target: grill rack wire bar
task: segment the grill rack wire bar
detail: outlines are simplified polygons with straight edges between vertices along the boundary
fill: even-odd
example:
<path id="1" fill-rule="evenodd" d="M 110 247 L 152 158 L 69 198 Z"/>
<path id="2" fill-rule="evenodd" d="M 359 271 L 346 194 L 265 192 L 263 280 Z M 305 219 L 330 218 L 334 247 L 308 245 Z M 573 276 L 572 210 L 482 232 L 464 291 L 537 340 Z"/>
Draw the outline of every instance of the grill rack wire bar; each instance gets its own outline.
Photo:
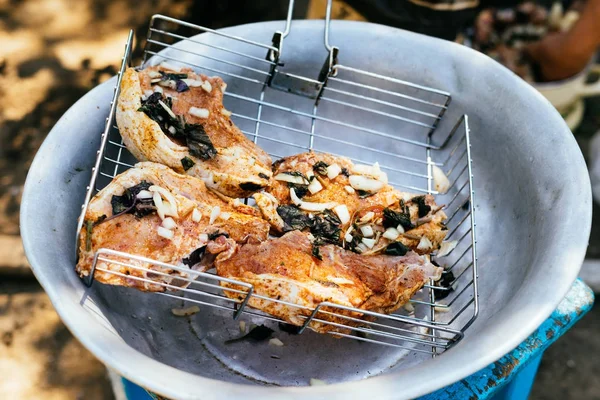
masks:
<path id="1" fill-rule="evenodd" d="M 257 316 L 271 321 L 286 322 L 251 308 L 248 304 L 252 298 L 279 303 L 302 310 L 304 322 L 301 332 L 315 323 L 342 329 L 336 335 L 410 350 L 435 356 L 455 345 L 478 315 L 477 270 L 473 176 L 467 115 L 460 116 L 445 138 L 439 139 L 437 146 L 432 139 L 439 135 L 437 128 L 449 107 L 451 97 L 449 93 L 391 77 L 387 77 L 340 64 L 333 60 L 328 75 L 323 79 L 311 113 L 265 101 L 265 92 L 272 89 L 269 82 L 279 73 L 279 59 L 283 41 L 271 45 L 240 38 L 161 15 L 154 15 L 151 20 L 142 66 L 161 59 L 190 64 L 172 56 L 183 42 L 187 47 L 183 53 L 192 54 L 199 60 L 209 60 L 213 65 L 194 64 L 195 70 L 214 71 L 214 64 L 222 60 L 203 53 L 206 48 L 260 63 L 267 68 L 260 73 L 263 81 L 225 72 L 226 79 L 243 81 L 261 85 L 257 99 L 227 91 L 226 97 L 255 105 L 257 113 L 250 115 L 234 110 L 232 115 L 252 123 L 254 127 L 243 130 L 255 143 L 261 140 L 318 152 L 317 140 L 327 140 L 388 157 L 393 161 L 392 165 L 381 164 L 382 169 L 425 182 L 415 185 L 395 184 L 421 193 L 438 194 L 433 181 L 433 167 L 441 168 L 448 176 L 452 186 L 445 198 L 449 236 L 459 231 L 457 246 L 445 256 L 448 260 L 443 276 L 449 283 L 443 288 L 431 282 L 421 289 L 421 298 L 412 298 L 411 303 L 416 310 L 404 310 L 388 315 L 325 302 L 313 309 L 256 294 L 251 284 L 220 277 L 213 273 L 203 273 L 108 249 L 98 249 L 91 272 L 84 280 L 85 285 L 92 285 L 95 270 L 119 275 L 118 271 L 98 266 L 99 260 L 109 264 L 124 265 L 165 278 L 171 275 L 162 271 L 178 271 L 177 280 L 186 282 L 186 288 L 150 279 L 131 276 L 127 278 L 162 287 L 158 294 L 232 312 L 236 319 L 243 314 Z M 413 153 L 400 154 L 329 136 L 319 132 L 318 124 L 326 123 L 368 134 L 378 135 L 382 132 L 364 127 L 359 127 L 320 115 L 320 104 L 327 102 L 388 118 L 395 124 L 419 125 L 390 113 L 390 109 L 422 116 L 430 120 L 418 140 L 383 133 L 386 138 L 423 151 L 423 158 L 416 157 Z M 131 63 L 133 32 L 130 32 L 109 113 L 78 224 L 77 244 L 89 201 L 94 193 L 106 185 L 98 181 L 99 175 L 110 180 L 136 163 L 128 153 L 114 124 L 115 108 L 123 72 Z M 264 112 L 269 108 L 310 120 L 310 129 L 302 130 L 267 120 Z M 307 146 L 270 137 L 261 130 L 269 126 L 296 133 L 308 138 Z M 245 52 L 202 40 L 207 34 L 248 45 Z M 433 101 L 391 90 L 390 83 L 435 95 L 441 100 Z M 164 23 L 189 28 L 205 36 L 190 38 L 156 26 Z M 230 299 L 223 292 L 237 292 L 231 288 L 225 289 L 220 286 L 226 282 L 242 288 L 243 300 Z M 338 77 L 347 72 L 379 82 L 383 87 Z M 334 83 L 341 83 L 348 87 L 368 90 L 369 94 L 359 94 L 327 86 Z M 405 100 L 421 105 L 427 109 L 412 108 L 406 104 L 394 103 L 390 98 Z M 157 34 L 181 40 L 173 45 L 154 38 Z M 256 47 L 267 51 L 266 59 L 249 53 Z M 328 44 L 329 18 L 326 18 L 326 49 L 336 49 Z M 372 317 L 372 322 L 356 318 L 342 312 Z M 350 103 L 351 99 L 368 102 L 368 107 Z M 286 25 L 287 34 L 292 25 L 290 12 Z M 223 60 L 223 65 L 235 66 L 240 63 Z M 333 322 L 327 317 L 341 318 L 345 323 Z M 248 74 L 257 72 L 255 68 L 242 68 Z M 343 100 L 327 97 L 334 94 L 345 96 Z M 387 107 L 388 111 L 384 112 L 371 107 Z M 141 267 L 133 261 L 145 263 L 151 267 Z M 434 253 L 433 258 L 442 264 L 445 258 L 436 258 Z M 388 96 L 385 100 L 378 98 L 378 93 Z M 314 78 L 298 77 L 312 83 Z M 152 45 L 162 47 L 157 51 L 153 50 Z M 196 47 L 190 51 L 190 43 Z"/>

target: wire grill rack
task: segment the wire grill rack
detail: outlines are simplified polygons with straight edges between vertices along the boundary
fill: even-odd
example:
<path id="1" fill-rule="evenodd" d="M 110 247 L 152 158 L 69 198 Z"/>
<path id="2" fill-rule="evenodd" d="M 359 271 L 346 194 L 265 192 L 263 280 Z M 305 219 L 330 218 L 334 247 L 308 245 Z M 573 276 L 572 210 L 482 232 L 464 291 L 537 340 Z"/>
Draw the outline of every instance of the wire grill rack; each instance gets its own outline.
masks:
<path id="1" fill-rule="evenodd" d="M 442 287 L 430 281 L 411 301 L 411 305 L 392 315 L 384 315 L 325 302 L 313 309 L 256 294 L 250 284 L 184 268 L 109 249 L 99 249 L 95 256 L 92 272 L 85 283 L 91 286 L 95 269 L 120 276 L 118 271 L 104 270 L 97 262 L 102 261 L 147 271 L 131 260 L 149 262 L 154 268 L 152 274 L 170 276 L 160 271 L 161 267 L 181 272 L 179 279 L 188 285 L 184 288 L 166 283 L 159 283 L 167 290 L 158 294 L 232 312 L 235 318 L 247 314 L 274 321 L 278 319 L 246 306 L 251 297 L 302 309 L 307 314 L 301 332 L 313 321 L 348 329 L 338 335 L 364 341 L 402 348 L 435 356 L 457 343 L 478 315 L 476 244 L 468 118 L 463 114 L 445 135 L 437 128 L 450 104 L 451 95 L 446 92 L 343 65 L 338 62 L 339 49 L 329 44 L 329 27 L 331 3 L 328 1 L 324 42 L 327 55 L 316 79 L 297 73 L 283 62 L 285 40 L 292 26 L 291 6 L 284 32 L 275 32 L 271 44 L 261 43 L 160 15 L 153 16 L 147 36 L 142 67 L 166 61 L 190 67 L 202 73 L 220 75 L 228 84 L 224 102 L 234 121 L 247 136 L 276 158 L 310 150 L 346 156 L 359 163 L 379 162 L 396 188 L 412 192 L 435 194 L 438 204 L 445 204 L 448 230 L 447 240 L 457 241 L 457 246 L 448 256 L 433 259 L 445 268 Z M 114 122 L 115 110 L 122 74 L 131 61 L 133 31 L 128 39 L 111 106 L 79 221 L 79 233 L 91 196 L 136 162 L 123 144 Z M 434 189 L 433 166 L 441 168 L 451 182 L 450 190 L 440 194 Z M 242 295 L 241 300 L 224 297 L 221 284 L 226 282 L 236 284 L 238 289 L 226 289 Z M 376 318 L 372 323 L 339 314 L 333 310 L 353 311 Z M 363 324 L 354 326 L 331 322 L 324 318 L 327 314 Z M 139 281 L 155 284 L 151 279 L 128 276 Z"/>

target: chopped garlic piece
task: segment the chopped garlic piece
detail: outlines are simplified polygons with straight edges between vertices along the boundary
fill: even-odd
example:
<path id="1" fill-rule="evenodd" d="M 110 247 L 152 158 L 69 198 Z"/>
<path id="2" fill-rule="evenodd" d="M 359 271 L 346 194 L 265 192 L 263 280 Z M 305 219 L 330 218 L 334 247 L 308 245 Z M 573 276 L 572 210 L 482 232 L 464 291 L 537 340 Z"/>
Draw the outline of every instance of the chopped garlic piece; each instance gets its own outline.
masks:
<path id="1" fill-rule="evenodd" d="M 239 324 L 239 329 L 242 334 L 246 332 L 246 322 L 244 321 L 240 321 Z"/>
<path id="2" fill-rule="evenodd" d="M 136 198 L 141 199 L 149 199 L 153 198 L 153 194 L 150 191 L 146 190 L 141 190 L 136 196 Z"/>
<path id="3" fill-rule="evenodd" d="M 347 193 L 352 194 L 356 193 L 355 192 L 354 188 L 350 187 L 352 186 L 347 185 L 343 188 L 345 189 Z"/>
<path id="4" fill-rule="evenodd" d="M 148 190 L 152 192 L 158 193 L 167 200 L 170 205 L 166 211 L 165 209 L 165 216 L 169 215 L 177 218 L 179 217 L 177 207 L 177 202 L 175 198 L 170 191 L 159 186 L 151 185 Z"/>
<path id="5" fill-rule="evenodd" d="M 144 94 L 146 97 L 150 97 L 154 92 L 151 90 L 146 90 L 145 89 Z"/>
<path id="6" fill-rule="evenodd" d="M 275 180 L 282 181 L 290 183 L 299 184 L 304 185 L 309 183 L 301 176 L 292 175 L 288 173 L 278 173 L 274 178 Z"/>
<path id="7" fill-rule="evenodd" d="M 153 87 L 154 92 L 157 92 L 162 94 L 163 93 L 165 92 L 163 91 L 162 87 L 158 86 L 154 86 L 154 89 Z"/>
<path id="8" fill-rule="evenodd" d="M 424 236 L 422 237 L 421 237 L 420 241 L 417 247 L 418 250 L 426 251 L 431 249 L 433 246 L 433 245 L 429 239 L 425 236 Z"/>
<path id="9" fill-rule="evenodd" d="M 360 222 L 367 222 L 371 221 L 374 217 L 375 216 L 374 212 L 370 211 L 369 210 L 361 219 L 360 217 Z"/>
<path id="10" fill-rule="evenodd" d="M 311 378 L 309 382 L 310 386 L 319 386 L 326 385 L 328 384 L 324 381 L 319 379 Z"/>
<path id="11" fill-rule="evenodd" d="M 178 316 L 189 316 L 199 312 L 200 308 L 196 305 L 185 308 L 172 309 L 171 311 L 173 315 Z"/>
<path id="12" fill-rule="evenodd" d="M 160 100 L 158 100 L 158 102 L 163 108 L 173 119 L 177 119 L 176 115 L 173 112 L 165 103 Z"/>
<path id="13" fill-rule="evenodd" d="M 382 182 L 388 184 L 388 179 L 387 174 L 381 170 L 378 163 L 376 163 L 372 166 L 368 165 L 354 165 L 351 172 L 354 174 L 366 176 Z"/>
<path id="14" fill-rule="evenodd" d="M 341 168 L 338 164 L 332 164 L 327 167 L 327 175 L 329 179 L 333 179 L 337 177 L 341 172 L 342 169 Z"/>
<path id="15" fill-rule="evenodd" d="M 149 71 L 148 72 L 148 76 L 152 79 L 156 78 L 160 78 L 163 76 L 159 73 L 161 72 L 151 70 Z"/>
<path id="16" fill-rule="evenodd" d="M 186 83 L 187 86 L 192 87 L 199 87 L 202 85 L 203 81 L 194 79 L 182 79 L 183 82 Z"/>
<path id="17" fill-rule="evenodd" d="M 207 80 L 208 81 L 204 81 L 201 86 L 203 90 L 204 90 L 209 93 L 212 91 L 212 87 L 211 83 Z"/>
<path id="18" fill-rule="evenodd" d="M 190 115 L 194 116 L 198 118 L 208 118 L 209 116 L 209 110 L 204 108 L 192 107 L 190 107 L 189 111 L 188 111 Z"/>
<path id="19" fill-rule="evenodd" d="M 398 230 L 392 227 L 390 227 L 384 232 L 382 236 L 387 239 L 391 240 L 395 240 L 399 237 L 400 233 Z"/>
<path id="20" fill-rule="evenodd" d="M 361 253 L 363 253 L 368 250 L 368 248 L 365 244 L 361 242 L 356 247 L 357 250 Z M 363 239 L 363 241 L 366 240 L 373 240 L 371 239 Z"/>
<path id="21" fill-rule="evenodd" d="M 374 239 L 363 238 L 362 241 L 363 244 L 365 245 L 370 249 L 372 249 L 374 246 L 376 242 L 376 240 Z"/>
<path id="22" fill-rule="evenodd" d="M 342 204 L 337 206 L 333 208 L 333 210 L 341 221 L 342 225 L 344 225 L 350 221 L 350 215 L 348 209 L 346 205 Z"/>
<path id="23" fill-rule="evenodd" d="M 168 218 L 163 219 L 162 224 L 163 227 L 170 230 L 174 229 L 177 225 L 174 220 L 170 217 L 166 217 Z"/>
<path id="24" fill-rule="evenodd" d="M 370 178 L 360 175 L 351 175 L 349 178 L 350 184 L 354 189 L 359 190 L 365 191 L 371 193 L 377 192 L 382 189 L 385 185 L 385 183 L 379 180 L 374 179 Z"/>
<path id="25" fill-rule="evenodd" d="M 170 240 L 171 239 L 174 237 L 174 232 L 161 226 L 157 228 L 157 234 L 162 237 Z"/>
<path id="26" fill-rule="evenodd" d="M 209 237 L 208 239 L 208 234 L 204 233 L 202 234 L 200 234 L 199 237 L 200 242 L 204 244 L 208 243 Z"/>
<path id="27" fill-rule="evenodd" d="M 167 211 L 160 195 L 158 192 L 154 192 L 153 195 L 153 201 L 157 210 L 157 213 L 161 219 L 165 219 L 165 211 Z"/>
<path id="28" fill-rule="evenodd" d="M 198 209 L 196 208 L 194 208 L 192 212 L 192 220 L 197 223 L 198 222 L 200 222 L 202 215 Z"/>
<path id="29" fill-rule="evenodd" d="M 434 165 L 432 168 L 433 181 L 435 190 L 442 194 L 447 193 L 450 187 L 450 183 L 449 180 L 442 170 L 437 166 Z"/>
<path id="30" fill-rule="evenodd" d="M 294 188 L 290 188 L 290 194 L 291 200 L 296 206 L 300 206 L 302 203 L 302 201 L 297 195 Z"/>
<path id="31" fill-rule="evenodd" d="M 361 232 L 365 238 L 369 238 L 373 237 L 374 233 L 374 232 L 371 226 L 369 225 L 365 225 L 361 227 L 360 228 Z"/>
<path id="32" fill-rule="evenodd" d="M 353 238 L 353 237 L 350 233 L 346 233 L 344 237 L 345 241 L 348 242 L 352 242 Z"/>
<path id="33" fill-rule="evenodd" d="M 231 216 L 232 215 L 228 212 L 223 212 L 220 214 L 220 218 L 224 220 L 228 220 Z"/>
<path id="34" fill-rule="evenodd" d="M 325 203 L 320 203 L 306 202 L 302 201 L 299 207 L 303 210 L 307 211 L 320 212 L 321 212 L 327 209 L 332 209 L 338 204 L 333 202 Z"/>
<path id="35" fill-rule="evenodd" d="M 221 109 L 221 114 L 227 117 L 230 117 L 232 114 L 232 112 L 224 108 Z"/>
<path id="36" fill-rule="evenodd" d="M 284 346 L 284 344 L 280 339 L 276 338 L 272 338 L 269 340 L 269 344 L 275 346 L 279 347 Z"/>
<path id="37" fill-rule="evenodd" d="M 219 206 L 214 206 L 211 212 L 210 217 L 209 224 L 213 224 L 219 215 L 220 215 L 221 211 Z"/>
<path id="38" fill-rule="evenodd" d="M 175 65 L 166 61 L 164 61 L 158 66 L 169 71 L 177 72 L 181 72 L 181 67 Z"/>
<path id="39" fill-rule="evenodd" d="M 405 230 L 403 226 L 402 225 L 398 225 L 396 228 L 399 233 L 401 234 L 405 233 Z"/>
<path id="40" fill-rule="evenodd" d="M 315 178 L 313 178 L 311 182 L 308 186 L 308 190 L 309 190 L 311 194 L 313 194 L 317 193 L 323 189 L 323 187 L 319 180 Z"/>
<path id="41" fill-rule="evenodd" d="M 173 135 L 175 135 L 177 131 L 176 130 L 174 126 L 169 126 L 168 131 Z"/>
<path id="42" fill-rule="evenodd" d="M 445 241 L 441 243 L 440 247 L 437 252 L 436 256 L 438 257 L 442 257 L 448 255 L 457 245 L 458 241 L 454 240 L 456 241 Z"/>
<path id="43" fill-rule="evenodd" d="M 328 281 L 334 283 L 338 285 L 353 285 L 356 283 L 353 281 L 345 278 L 332 276 L 327 276 L 326 279 Z"/>
<path id="44" fill-rule="evenodd" d="M 411 314 L 415 312 L 415 309 L 412 303 L 408 302 L 403 307 L 407 312 Z"/>

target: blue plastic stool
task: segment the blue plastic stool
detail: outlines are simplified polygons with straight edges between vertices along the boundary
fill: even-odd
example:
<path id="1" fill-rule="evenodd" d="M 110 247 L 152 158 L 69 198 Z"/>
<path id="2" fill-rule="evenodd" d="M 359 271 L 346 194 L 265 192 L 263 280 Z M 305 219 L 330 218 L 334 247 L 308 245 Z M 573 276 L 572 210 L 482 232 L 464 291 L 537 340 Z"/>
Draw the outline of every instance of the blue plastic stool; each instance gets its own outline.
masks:
<path id="1" fill-rule="evenodd" d="M 514 350 L 489 366 L 461 381 L 420 398 L 420 400 L 434 400 L 467 399 L 471 398 L 495 400 L 518 400 L 527 399 L 531 391 L 538 368 L 545 350 L 569 329 L 591 309 L 594 301 L 593 292 L 581 280 L 577 280 L 559 306 L 553 313 L 539 328 Z M 126 379 L 122 378 L 123 386 L 128 400 L 154 400 L 159 398 Z"/>

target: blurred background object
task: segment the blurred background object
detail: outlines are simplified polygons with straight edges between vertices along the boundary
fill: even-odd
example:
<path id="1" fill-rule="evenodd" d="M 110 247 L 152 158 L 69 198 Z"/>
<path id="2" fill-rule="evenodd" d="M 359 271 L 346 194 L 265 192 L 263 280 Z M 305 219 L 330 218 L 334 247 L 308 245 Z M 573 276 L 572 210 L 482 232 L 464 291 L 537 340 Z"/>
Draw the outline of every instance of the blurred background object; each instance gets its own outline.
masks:
<path id="1" fill-rule="evenodd" d="M 113 395 L 105 369 L 67 331 L 29 270 L 19 239 L 19 205 L 24 182 L 30 163 L 46 135 L 63 113 L 86 92 L 115 74 L 129 28 L 135 29 L 138 37 L 144 37 L 150 15 L 160 13 L 214 28 L 260 21 L 284 19 L 288 1 L 259 0 L 250 2 L 227 0 L 217 2 L 185 0 L 155 0 L 149 1 L 113 0 L 0 0 L 0 147 L 0 339 L 0 394 L 2 398 L 27 399 L 112 399 Z M 600 399 L 599 365 L 590 355 L 600 351 L 600 337 L 592 330 L 600 321 L 600 310 L 597 305 L 584 320 L 546 352 L 532 398 L 563 398 Z M 419 1 L 384 1 L 351 0 L 333 2 L 333 18 L 375 22 L 399 27 L 455 40 L 455 33 L 464 30 L 480 10 L 478 1 L 462 0 L 453 2 L 458 9 L 452 24 L 445 24 L 439 12 L 418 5 Z M 574 133 L 585 155 L 600 153 L 600 145 L 593 145 L 590 153 L 590 140 L 600 128 L 600 98 L 578 99 L 569 105 L 578 109 L 580 123 Z M 596 212 L 588 253 L 587 282 L 598 290 L 600 279 L 600 239 L 600 213 Z M 325 0 L 296 1 L 294 18 L 323 18 Z M 509 11 L 496 9 L 495 17 L 508 17 Z M 532 18 L 541 18 L 542 9 L 534 8 Z M 492 12 L 481 14 L 479 22 L 490 17 Z M 597 164 L 598 180 L 600 185 L 600 163 Z M 547 18 L 557 14 L 550 9 Z M 140 42 L 135 46 L 139 57 Z"/>

